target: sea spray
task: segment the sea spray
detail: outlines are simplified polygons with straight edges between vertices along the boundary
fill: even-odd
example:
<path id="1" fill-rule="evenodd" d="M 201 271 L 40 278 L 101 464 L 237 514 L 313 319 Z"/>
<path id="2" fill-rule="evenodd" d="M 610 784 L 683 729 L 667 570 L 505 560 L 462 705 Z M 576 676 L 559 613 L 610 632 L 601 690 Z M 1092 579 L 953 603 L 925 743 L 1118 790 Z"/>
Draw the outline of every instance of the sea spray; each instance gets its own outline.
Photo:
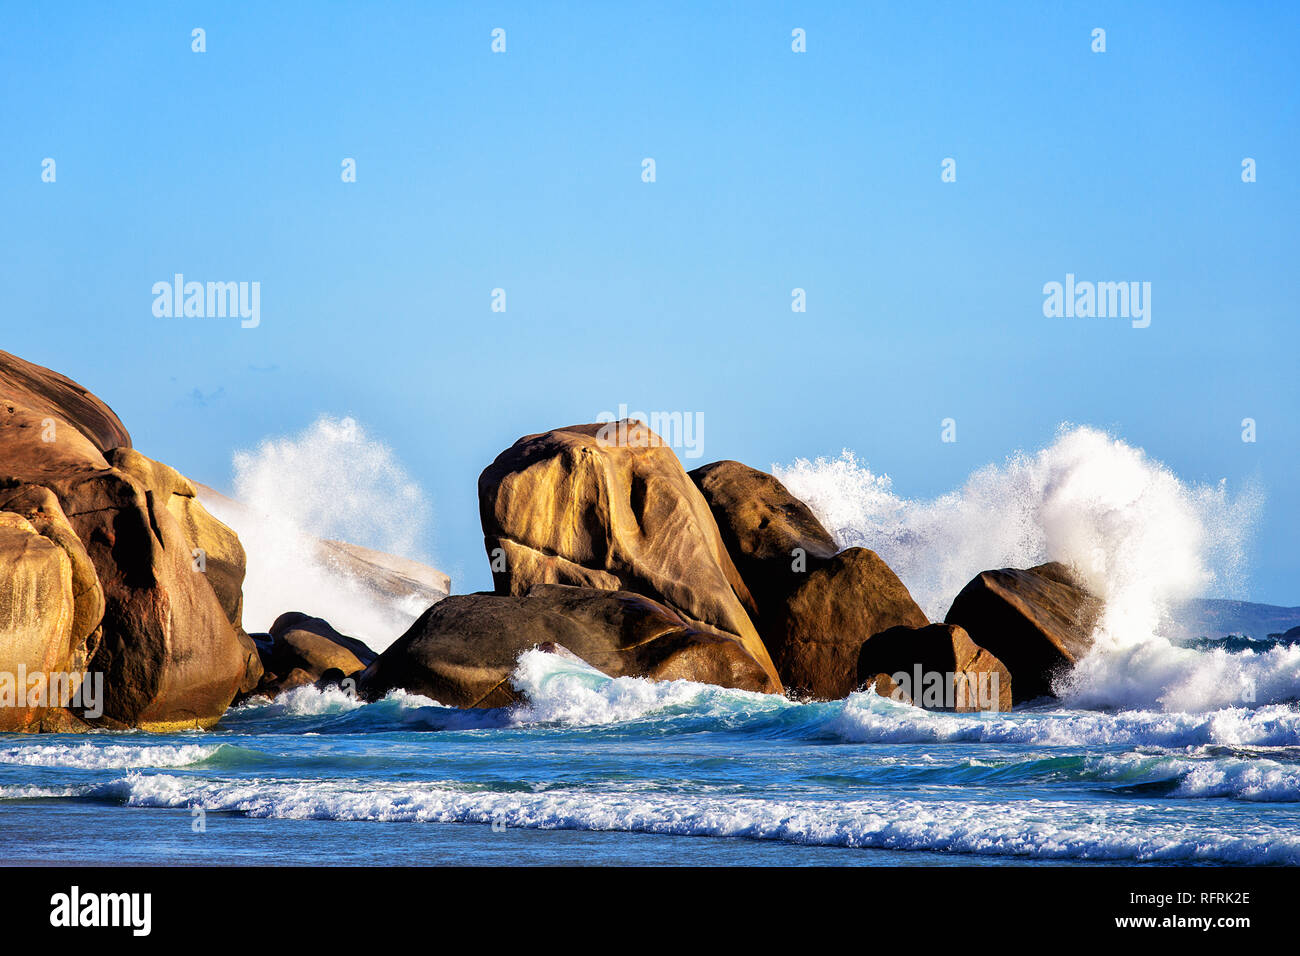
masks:
<path id="1" fill-rule="evenodd" d="M 340 631 L 359 638 L 380 651 L 400 635 L 428 605 L 425 600 L 379 601 L 344 569 L 322 558 L 316 542 L 322 538 L 342 540 L 397 556 L 423 560 L 430 508 L 427 498 L 387 446 L 371 438 L 354 419 L 322 416 L 296 436 L 263 440 L 255 450 L 234 453 L 234 493 L 241 507 L 205 496 L 204 505 L 238 533 L 247 555 L 247 572 L 244 584 L 244 624 L 248 631 L 265 630 L 281 612 L 296 610 L 325 618 Z"/>
<path id="2" fill-rule="evenodd" d="M 874 549 L 895 570 L 930 617 L 940 621 L 958 591 L 982 569 L 1028 567 L 1050 560 L 1067 562 L 1106 604 L 1096 627 L 1096 649 L 1059 689 L 1083 706 L 1158 706 L 1170 710 L 1201 710 L 1291 699 L 1300 687 L 1296 661 L 1285 650 L 1229 662 L 1223 654 L 1199 653 L 1174 646 L 1173 618 L 1179 605 L 1194 597 L 1238 592 L 1244 583 L 1246 545 L 1262 503 L 1257 489 L 1230 495 L 1224 482 L 1211 486 L 1188 485 L 1141 450 L 1092 427 L 1062 426 L 1054 443 L 1033 454 L 1018 452 L 1000 466 L 991 465 L 974 472 L 960 489 L 932 500 L 905 499 L 895 494 L 889 476 L 874 473 L 849 450 L 836 459 L 801 460 L 773 470 L 794 495 L 806 501 L 843 547 L 858 545 Z"/>
<path id="3" fill-rule="evenodd" d="M 511 683 L 527 698 L 517 706 L 490 709 L 458 709 L 396 690 L 381 701 L 363 703 L 333 687 L 322 691 L 309 686 L 289 690 L 274 701 L 250 702 L 229 713 L 222 726 L 237 732 L 283 733 L 290 720 L 296 732 L 381 733 L 403 730 L 579 730 L 595 735 L 667 736 L 725 734 L 731 739 L 802 741 L 822 743 L 917 745 L 965 743 L 1057 748 L 1122 746 L 1184 748 L 1211 746 L 1300 748 L 1300 709 L 1283 703 L 1196 713 L 1133 708 L 1118 712 L 1036 707 L 998 713 L 957 713 L 925 710 L 866 690 L 837 701 L 797 702 L 786 698 L 683 680 L 657 682 L 639 678 L 612 678 L 579 661 L 532 649 L 522 654 Z"/>

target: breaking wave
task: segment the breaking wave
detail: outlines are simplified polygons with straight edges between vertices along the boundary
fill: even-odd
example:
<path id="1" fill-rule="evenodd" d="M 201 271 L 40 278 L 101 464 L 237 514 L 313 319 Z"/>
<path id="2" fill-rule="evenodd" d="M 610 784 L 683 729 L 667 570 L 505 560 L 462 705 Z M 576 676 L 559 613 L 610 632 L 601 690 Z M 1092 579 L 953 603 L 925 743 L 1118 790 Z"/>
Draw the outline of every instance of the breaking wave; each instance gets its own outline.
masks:
<path id="1" fill-rule="evenodd" d="M 1095 632 L 1096 647 L 1059 690 L 1067 701 L 1086 707 L 1145 707 L 1192 711 L 1293 700 L 1300 689 L 1300 654 L 1276 649 L 1261 654 L 1200 652 L 1180 647 L 1175 618 L 1180 605 L 1197 596 L 1239 594 L 1245 582 L 1247 546 L 1262 506 L 1262 495 L 1253 487 L 1230 493 L 1226 484 L 1189 485 L 1139 449 L 1092 427 L 1063 426 L 1053 444 L 1035 453 L 1016 453 L 1003 465 L 989 465 L 973 473 L 960 489 L 929 501 L 897 496 L 889 476 L 875 473 L 847 449 L 838 459 L 799 460 L 773 470 L 792 493 L 808 503 L 842 547 L 863 546 L 876 551 L 897 573 L 932 620 L 941 620 L 959 590 L 980 571 L 1005 567 L 1027 568 L 1050 560 L 1068 563 L 1105 603 Z"/>
<path id="2" fill-rule="evenodd" d="M 244 587 L 244 625 L 248 631 L 266 630 L 280 613 L 294 609 L 324 618 L 343 633 L 357 637 L 378 651 L 386 647 L 429 606 L 425 599 L 379 600 L 344 569 L 321 558 L 319 539 L 342 540 L 385 553 L 423 561 L 431 507 L 425 495 L 386 445 L 370 437 L 354 419 L 322 416 L 301 433 L 291 437 L 264 440 L 255 451 L 238 451 L 233 457 L 235 501 L 204 496 L 204 505 L 239 535 L 248 557 Z"/>

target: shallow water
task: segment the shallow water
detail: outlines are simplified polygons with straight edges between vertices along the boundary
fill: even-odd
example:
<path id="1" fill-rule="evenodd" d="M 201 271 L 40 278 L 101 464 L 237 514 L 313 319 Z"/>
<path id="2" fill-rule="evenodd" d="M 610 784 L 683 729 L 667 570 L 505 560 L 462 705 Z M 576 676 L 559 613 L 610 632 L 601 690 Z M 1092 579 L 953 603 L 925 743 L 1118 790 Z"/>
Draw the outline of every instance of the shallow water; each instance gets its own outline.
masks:
<path id="1" fill-rule="evenodd" d="M 1293 702 L 1199 713 L 1025 708 L 1007 714 L 963 715 L 928 713 L 865 693 L 834 703 L 807 703 L 683 682 L 610 679 L 575 662 L 534 651 L 524 656 L 515 679 L 532 703 L 493 711 L 463 711 L 404 694 L 364 705 L 339 692 L 300 688 L 275 701 L 233 709 L 214 732 L 159 736 L 134 733 L 0 738 L 0 842 L 8 863 L 526 864 L 531 863 L 921 865 L 1027 863 L 1300 864 L 1300 711 Z"/>

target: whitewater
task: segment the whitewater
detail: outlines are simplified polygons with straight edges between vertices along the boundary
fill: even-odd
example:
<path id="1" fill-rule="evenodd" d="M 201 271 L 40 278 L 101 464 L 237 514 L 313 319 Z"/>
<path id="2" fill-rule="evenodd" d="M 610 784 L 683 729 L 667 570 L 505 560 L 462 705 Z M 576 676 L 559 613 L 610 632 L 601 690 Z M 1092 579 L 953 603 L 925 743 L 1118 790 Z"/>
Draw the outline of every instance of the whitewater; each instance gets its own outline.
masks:
<path id="1" fill-rule="evenodd" d="M 185 863 L 704 863 L 951 865 L 1138 863 L 1296 865 L 1300 855 L 1300 645 L 1261 638 L 1248 646 L 1193 639 L 1180 624 L 1180 606 L 1191 597 L 1242 593 L 1248 541 L 1264 505 L 1259 489 L 1189 485 L 1138 449 L 1097 429 L 1065 426 L 1048 446 L 979 470 L 960 488 L 935 500 L 906 499 L 853 453 L 773 468 L 792 493 L 808 502 L 842 546 L 869 545 L 893 567 L 935 621 L 964 583 L 982 569 L 1067 561 L 1105 601 L 1094 649 L 1057 689 L 1059 696 L 998 714 L 931 713 L 864 692 L 833 702 L 806 702 L 697 684 L 608 677 L 575 660 L 534 651 L 522 655 L 512 680 L 526 702 L 495 710 L 461 710 L 403 692 L 366 705 L 340 691 L 306 688 L 239 706 L 210 733 L 0 737 L 0 837 L 11 862 Z M 272 478 L 287 462 L 358 443 L 373 465 L 345 499 L 360 514 L 369 495 L 420 501 L 413 481 L 353 423 L 325 420 L 290 442 L 269 443 L 238 461 L 245 499 L 281 495 Z M 249 565 L 246 601 L 254 609 L 330 584 L 324 570 L 285 561 Z M 407 609 L 352 608 L 352 619 L 379 646 L 399 634 Z M 331 532 L 312 490 L 303 488 L 299 513 L 281 517 L 304 536 Z M 399 538 L 420 521 L 384 531 Z"/>

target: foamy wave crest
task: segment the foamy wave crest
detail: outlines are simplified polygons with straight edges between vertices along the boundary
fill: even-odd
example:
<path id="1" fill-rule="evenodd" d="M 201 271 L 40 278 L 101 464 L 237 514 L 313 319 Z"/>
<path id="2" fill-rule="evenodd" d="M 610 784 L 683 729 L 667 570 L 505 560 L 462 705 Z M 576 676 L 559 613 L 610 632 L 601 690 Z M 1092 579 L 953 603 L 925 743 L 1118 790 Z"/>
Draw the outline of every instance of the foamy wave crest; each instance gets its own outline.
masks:
<path id="1" fill-rule="evenodd" d="M 1096 758 L 1090 770 L 1095 779 L 1128 784 L 1168 782 L 1173 784 L 1169 796 L 1192 798 L 1227 798 L 1256 802 L 1300 802 L 1300 767 L 1266 759 L 1221 758 L 1217 759 L 1190 759 L 1182 757 L 1128 754 Z"/>
<path id="2" fill-rule="evenodd" d="M 1099 631 L 1095 649 L 1058 682 L 1057 690 L 1068 701 L 1078 707 L 1132 707 L 1153 704 L 1169 711 L 1202 712 L 1245 705 L 1252 706 L 1296 700 L 1300 695 L 1300 645 L 1275 646 L 1262 653 L 1250 650 L 1231 653 L 1223 649 L 1202 650 L 1178 646 L 1164 636 L 1155 636 L 1139 644 L 1123 645 Z"/>
<path id="3" fill-rule="evenodd" d="M 204 503 L 215 516 L 235 530 L 247 552 L 247 574 L 244 585 L 244 623 L 248 630 L 265 630 L 285 610 L 299 610 L 325 618 L 341 631 L 359 638 L 377 650 L 388 646 L 428 605 L 419 598 L 380 602 L 342 568 L 321 560 L 317 539 L 343 540 L 382 552 L 422 560 L 430 507 L 424 494 L 387 446 L 369 437 L 354 419 L 323 416 L 294 437 L 264 440 L 255 451 L 234 454 L 235 494 L 243 507 L 205 497 Z"/>
<path id="4" fill-rule="evenodd" d="M 0 763 L 26 766 L 86 769 L 173 768 L 201 763 L 213 757 L 223 745 L 102 745 L 86 743 L 77 745 L 55 744 L 29 744 L 0 750 Z"/>
<path id="5" fill-rule="evenodd" d="M 786 698 L 679 680 L 659 682 L 638 678 L 611 678 L 579 660 L 534 650 L 522 654 L 511 681 L 525 698 L 521 704 L 496 709 L 460 709 L 398 690 L 379 701 L 367 704 L 336 688 L 297 687 L 273 700 L 249 702 L 229 712 L 222 725 L 233 730 L 272 728 L 286 718 L 302 718 L 302 728 L 345 733 L 396 730 L 439 730 L 586 728 L 602 733 L 726 733 L 757 737 L 890 744 L 943 743 L 1003 743 L 1049 747 L 1132 746 L 1185 747 L 1208 746 L 1300 746 L 1300 708 L 1284 704 L 1193 712 L 1135 709 L 1113 712 L 1062 709 L 963 714 L 928 711 L 866 691 L 832 702 L 795 702 Z"/>
<path id="6" fill-rule="evenodd" d="M 131 775 L 96 788 L 90 796 L 142 807 L 200 808 L 267 818 L 428 823 L 493 823 L 514 828 L 587 830 L 760 839 L 813 845 L 933 851 L 1046 859 L 1300 864 L 1300 835 L 1286 828 L 1253 822 L 1229 833 L 1189 832 L 1180 816 L 1139 804 L 1118 803 L 1084 808 L 1070 801 L 1028 800 L 1009 803 L 952 800 L 862 799 L 840 801 L 736 799 L 702 795 L 555 790 L 507 793 L 460 789 L 455 783 L 413 784 L 360 781 L 215 781 L 164 775 Z"/>
<path id="7" fill-rule="evenodd" d="M 826 731 L 845 742 L 898 744 L 959 742 L 1022 744 L 1050 747 L 1077 747 L 1116 745 L 1175 747 L 1215 745 L 1300 746 L 1300 710 L 1293 706 L 1275 705 L 1253 708 L 1231 708 L 1205 713 L 1134 710 L 1112 713 L 1081 711 L 1046 711 L 1026 710 L 1003 713 L 962 714 L 927 711 L 868 692 L 852 694 L 825 723 Z"/>
<path id="8" fill-rule="evenodd" d="M 847 450 L 836 460 L 799 461 L 773 470 L 795 495 L 806 501 L 842 546 L 869 546 L 891 565 L 932 619 L 941 620 L 959 590 L 980 571 L 1004 567 L 1025 568 L 1051 560 L 1069 563 L 1105 605 L 1096 629 L 1097 648 L 1063 692 L 1082 706 L 1136 706 L 1156 704 L 1174 709 L 1203 709 L 1251 701 L 1246 682 L 1254 681 L 1256 704 L 1294 698 L 1298 687 L 1291 659 L 1231 663 L 1183 654 L 1171 643 L 1173 610 L 1190 598 L 1211 595 L 1234 596 L 1244 585 L 1246 547 L 1263 501 L 1255 488 L 1230 496 L 1225 483 L 1210 486 L 1188 485 L 1145 453 L 1095 428 L 1063 426 L 1054 443 L 1034 454 L 1016 453 L 1002 466 L 988 466 L 972 474 L 961 489 L 933 500 L 912 500 L 895 495 L 889 476 L 876 474 Z"/>
<path id="9" fill-rule="evenodd" d="M 38 799 L 57 799 L 75 797 L 86 791 L 87 787 L 55 787 L 28 785 L 0 785 L 0 801 L 12 800 L 16 801 Z"/>
<path id="10" fill-rule="evenodd" d="M 642 678 L 612 678 L 579 660 L 532 649 L 522 654 L 512 678 L 512 685 L 525 696 L 526 702 L 513 711 L 511 719 L 516 726 L 547 725 L 587 726 L 629 722 L 651 717 L 680 715 L 699 716 L 731 714 L 742 708 L 755 714 L 791 706 L 783 698 L 681 680 L 658 682 Z"/>

